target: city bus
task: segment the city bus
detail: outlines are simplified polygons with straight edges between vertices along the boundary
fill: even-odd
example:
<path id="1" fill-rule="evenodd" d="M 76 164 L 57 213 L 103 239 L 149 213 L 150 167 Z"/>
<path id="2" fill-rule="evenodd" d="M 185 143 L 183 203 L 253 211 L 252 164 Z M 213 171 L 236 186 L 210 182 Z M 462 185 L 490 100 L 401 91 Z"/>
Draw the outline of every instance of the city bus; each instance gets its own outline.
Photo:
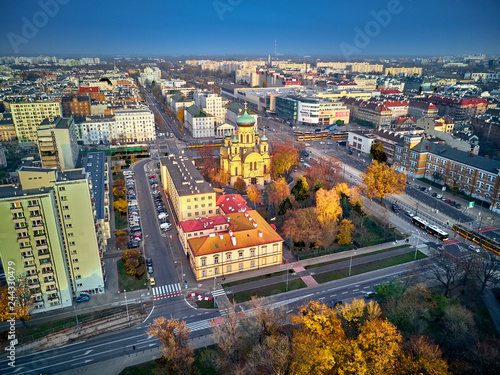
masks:
<path id="1" fill-rule="evenodd" d="M 496 241 L 489 238 L 481 234 L 468 229 L 458 224 L 453 224 L 452 230 L 465 238 L 470 240 L 482 246 L 486 249 L 500 255 L 500 245 Z"/>

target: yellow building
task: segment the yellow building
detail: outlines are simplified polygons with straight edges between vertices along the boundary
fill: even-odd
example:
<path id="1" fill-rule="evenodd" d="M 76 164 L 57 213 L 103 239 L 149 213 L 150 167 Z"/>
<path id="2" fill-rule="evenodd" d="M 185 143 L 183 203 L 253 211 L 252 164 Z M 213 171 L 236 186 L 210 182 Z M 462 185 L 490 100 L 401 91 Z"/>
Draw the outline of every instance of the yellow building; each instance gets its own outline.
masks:
<path id="1" fill-rule="evenodd" d="M 322 98 L 324 98 L 332 100 L 338 100 L 344 97 L 356 98 L 357 99 L 368 100 L 372 97 L 372 93 L 367 91 L 347 91 L 343 90 L 345 91 L 323 92 L 318 93 L 317 97 Z"/>
<path id="2" fill-rule="evenodd" d="M 14 124 L 19 144 L 37 144 L 37 131 L 42 121 L 48 118 L 51 122 L 57 117 L 62 117 L 61 102 L 42 102 L 16 103 L 10 104 Z"/>
<path id="3" fill-rule="evenodd" d="M 203 217 L 210 217 L 216 215 L 216 199 L 215 192 L 210 185 L 203 178 L 194 166 L 194 162 L 188 157 L 171 154 L 161 159 L 161 178 L 165 191 L 169 195 L 176 217 L 176 222 Z"/>
<path id="4" fill-rule="evenodd" d="M 190 264 L 197 280 L 201 280 L 245 271 L 254 270 L 269 266 L 281 264 L 282 260 L 282 244 L 283 240 L 276 232 L 260 215 L 257 211 L 251 210 L 250 211 L 230 213 L 226 215 L 228 225 L 222 223 L 222 230 L 200 237 L 189 239 L 187 249 Z"/>
<path id="5" fill-rule="evenodd" d="M 242 177 L 247 184 L 255 184 L 262 185 L 271 179 L 270 174 L 270 161 L 268 140 L 265 134 L 260 138 L 258 131 L 254 130 L 255 119 L 248 114 L 245 105 L 245 110 L 242 116 L 237 119 L 238 130 L 236 135 L 231 140 L 231 135 L 227 132 L 223 145 L 220 150 L 220 168 L 229 173 L 230 178 L 229 183 L 234 184 L 238 177 Z"/>
<path id="6" fill-rule="evenodd" d="M 401 74 L 414 75 L 422 75 L 422 68 L 420 67 L 413 67 L 409 68 L 401 67 L 386 67 L 385 70 L 384 75 L 397 75 Z"/>

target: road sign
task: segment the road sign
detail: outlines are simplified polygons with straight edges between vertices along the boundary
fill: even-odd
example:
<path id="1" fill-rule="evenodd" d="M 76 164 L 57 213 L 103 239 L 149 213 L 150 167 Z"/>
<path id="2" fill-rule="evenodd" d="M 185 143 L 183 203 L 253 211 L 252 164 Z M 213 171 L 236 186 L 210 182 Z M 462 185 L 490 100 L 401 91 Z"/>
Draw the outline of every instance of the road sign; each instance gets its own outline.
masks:
<path id="1" fill-rule="evenodd" d="M 468 208 L 473 208 L 475 203 L 475 201 L 471 201 L 473 202 L 469 202 L 469 204 Z"/>
<path id="2" fill-rule="evenodd" d="M 446 191 L 446 187 L 444 185 L 442 188 L 442 191 Z"/>

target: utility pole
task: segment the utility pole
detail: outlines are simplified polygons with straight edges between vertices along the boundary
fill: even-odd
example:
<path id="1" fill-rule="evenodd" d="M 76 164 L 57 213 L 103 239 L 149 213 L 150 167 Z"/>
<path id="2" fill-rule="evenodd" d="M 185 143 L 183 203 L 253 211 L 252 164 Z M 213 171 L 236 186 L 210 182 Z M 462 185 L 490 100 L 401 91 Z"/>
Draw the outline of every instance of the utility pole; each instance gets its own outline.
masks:
<path id="1" fill-rule="evenodd" d="M 126 305 L 126 309 L 127 317 L 128 325 L 130 328 L 130 319 L 129 314 L 127 301 L 126 290 L 124 288 L 125 301 Z"/>
<path id="2" fill-rule="evenodd" d="M 74 306 L 74 310 L 75 314 L 76 322 L 78 333 L 79 335 L 80 333 L 80 328 L 77 314 L 76 307 L 76 303 L 74 303 L 73 306 Z"/>

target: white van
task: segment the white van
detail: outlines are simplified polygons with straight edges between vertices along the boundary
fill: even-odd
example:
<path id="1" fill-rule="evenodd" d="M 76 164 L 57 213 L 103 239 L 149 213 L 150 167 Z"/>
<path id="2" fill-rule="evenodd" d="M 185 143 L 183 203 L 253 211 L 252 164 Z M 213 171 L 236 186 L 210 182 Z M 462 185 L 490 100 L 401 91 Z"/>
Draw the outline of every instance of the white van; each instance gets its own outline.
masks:
<path id="1" fill-rule="evenodd" d="M 173 228 L 172 224 L 168 223 L 164 223 L 160 224 L 160 229 L 166 231 L 167 231 Z"/>

